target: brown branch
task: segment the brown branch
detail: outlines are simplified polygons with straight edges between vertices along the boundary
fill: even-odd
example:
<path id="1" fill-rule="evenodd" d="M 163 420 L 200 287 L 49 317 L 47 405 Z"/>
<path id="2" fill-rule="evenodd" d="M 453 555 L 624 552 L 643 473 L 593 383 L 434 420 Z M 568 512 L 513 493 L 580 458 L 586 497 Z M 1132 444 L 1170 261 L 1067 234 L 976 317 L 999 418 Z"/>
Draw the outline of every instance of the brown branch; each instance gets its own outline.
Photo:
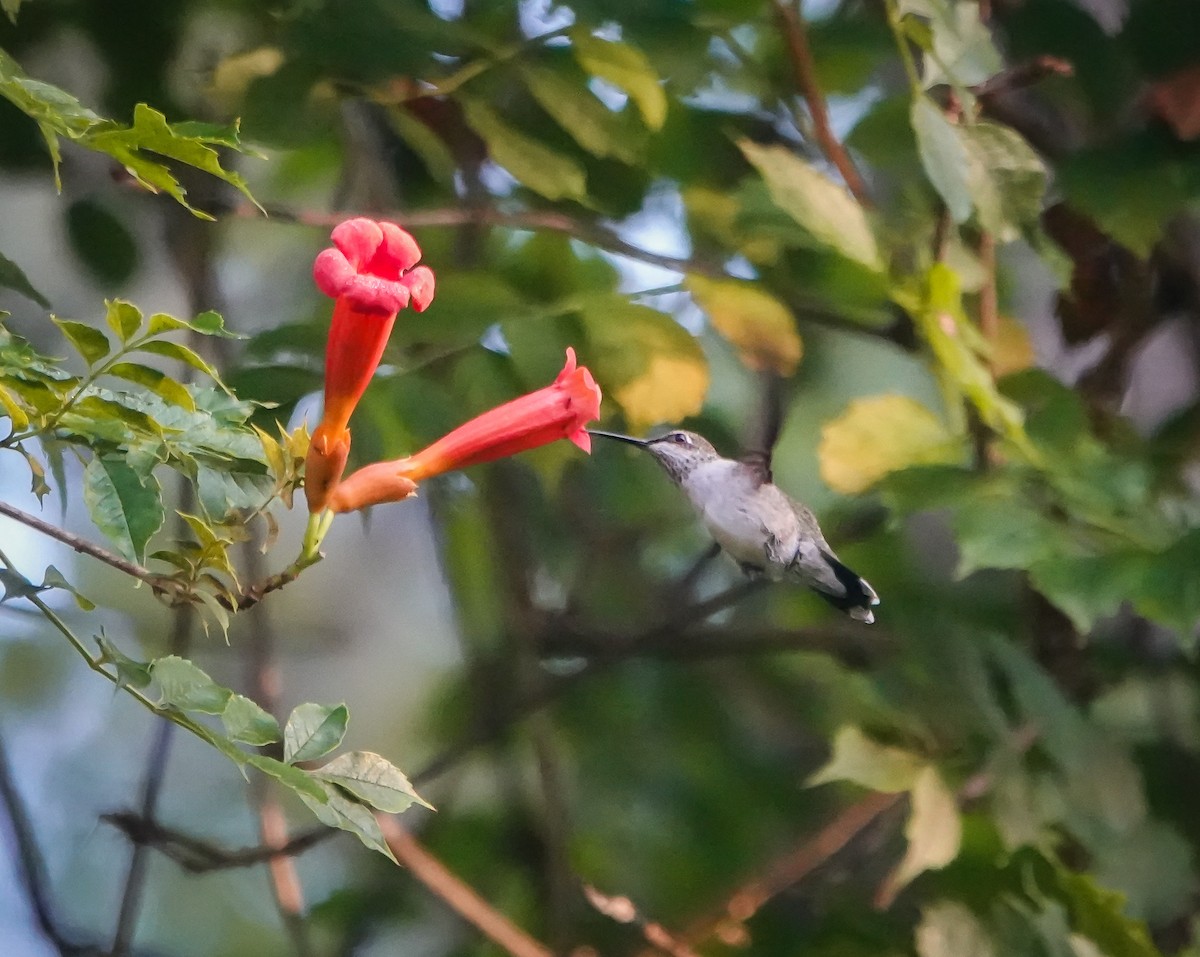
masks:
<path id="1" fill-rule="evenodd" d="M 590 884 L 584 884 L 583 889 L 585 898 L 597 912 L 619 923 L 636 925 L 647 944 L 674 957 L 698 957 L 697 953 L 689 945 L 672 934 L 661 924 L 645 917 L 627 896 L 607 896 Z"/>
<path id="2" fill-rule="evenodd" d="M 514 957 L 554 957 L 551 950 L 514 924 L 451 871 L 390 815 L 377 814 L 377 819 L 388 846 L 399 863 L 432 893 L 490 940 Z"/>
<path id="3" fill-rule="evenodd" d="M 983 101 L 1001 94 L 1008 93 L 1035 85 L 1051 77 L 1068 77 L 1073 75 L 1074 69 L 1070 62 L 1060 58 L 1048 55 L 1043 55 L 1009 67 L 971 88 L 972 92 Z"/>
<path id="4" fill-rule="evenodd" d="M 871 206 L 870 197 L 863 181 L 847 151 L 833 132 L 824 95 L 817 80 L 805 22 L 800 8 L 802 0 L 796 0 L 795 6 L 788 0 L 772 0 L 777 20 L 785 41 L 797 88 L 807 104 L 812 119 L 814 135 L 823 154 L 838 170 L 851 193 L 863 206 Z"/>
<path id="5" fill-rule="evenodd" d="M 695 923 L 683 936 L 683 940 L 694 946 L 716 936 L 732 940 L 744 940 L 743 925 L 773 898 L 799 882 L 831 859 L 884 814 L 901 803 L 905 795 L 874 793 L 843 810 L 815 835 L 769 865 L 762 875 L 752 877 L 740 886 L 715 910 Z M 637 957 L 654 957 L 652 952 L 644 949 Z"/>
<path id="6" fill-rule="evenodd" d="M 195 603 L 195 594 L 187 584 L 167 575 L 162 575 L 71 532 L 45 521 L 6 502 L 0 501 L 0 514 L 10 518 L 66 545 L 148 585 L 156 596 L 161 598 L 171 607 Z M 302 570 L 293 564 L 280 572 L 248 585 L 232 599 L 222 594 L 214 596 L 219 605 L 231 611 L 244 611 L 258 604 L 268 594 L 286 586 L 298 578 Z"/>
<path id="7" fill-rule="evenodd" d="M 338 834 L 337 830 L 326 827 L 314 828 L 296 835 L 283 844 L 268 846 L 263 844 L 240 848 L 229 849 L 168 827 L 132 812 L 112 812 L 101 816 L 101 820 L 111 824 L 123 833 L 131 842 L 155 849 L 190 873 L 196 874 L 219 870 L 242 868 L 267 862 L 276 857 L 298 855 Z"/>
<path id="8" fill-rule="evenodd" d="M 627 641 L 623 655 L 598 658 L 572 674 L 555 677 L 511 705 L 505 713 L 488 716 L 489 720 L 478 724 L 432 759 L 410 779 L 416 787 L 443 775 L 478 747 L 500 739 L 512 724 L 546 706 L 579 682 L 618 662 L 644 642 L 652 642 L 667 634 L 679 634 L 693 624 L 699 622 L 760 590 L 767 584 L 765 580 L 753 580 L 743 582 L 686 609 Z"/>

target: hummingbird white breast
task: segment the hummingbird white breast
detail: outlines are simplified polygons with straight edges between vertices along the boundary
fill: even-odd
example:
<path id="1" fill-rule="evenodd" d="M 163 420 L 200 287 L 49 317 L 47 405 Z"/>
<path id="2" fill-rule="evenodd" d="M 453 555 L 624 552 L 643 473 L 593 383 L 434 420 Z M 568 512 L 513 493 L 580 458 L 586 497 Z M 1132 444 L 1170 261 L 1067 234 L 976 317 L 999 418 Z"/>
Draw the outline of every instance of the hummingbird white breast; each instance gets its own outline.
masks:
<path id="1" fill-rule="evenodd" d="M 760 485 L 752 472 L 741 463 L 730 459 L 718 458 L 696 466 L 682 479 L 682 486 L 712 536 L 733 558 L 744 565 L 762 569 L 773 579 L 780 579 L 799 544 L 799 530 L 790 504 L 782 493 L 771 484 Z"/>

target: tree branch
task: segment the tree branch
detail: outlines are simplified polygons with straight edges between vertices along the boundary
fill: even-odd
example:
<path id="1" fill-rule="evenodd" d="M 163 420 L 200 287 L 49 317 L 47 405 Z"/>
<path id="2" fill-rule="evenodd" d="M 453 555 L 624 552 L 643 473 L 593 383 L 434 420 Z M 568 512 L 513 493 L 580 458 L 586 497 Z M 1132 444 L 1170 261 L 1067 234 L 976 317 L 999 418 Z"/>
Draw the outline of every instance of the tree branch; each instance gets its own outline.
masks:
<path id="1" fill-rule="evenodd" d="M 53 913 L 47 882 L 45 863 L 34 836 L 33 825 L 26 806 L 16 786 L 4 743 L 0 737 L 0 801 L 7 812 L 18 868 L 18 876 L 28 898 L 36 922 L 44 937 L 64 956 L 100 954 L 98 947 L 73 942 L 60 930 Z"/>
<path id="2" fill-rule="evenodd" d="M 805 22 L 800 11 L 801 0 L 796 0 L 795 6 L 788 0 L 772 0 L 776 18 L 785 41 L 797 89 L 806 102 L 813 122 L 813 133 L 823 154 L 838 170 L 851 193 L 862 206 L 871 206 L 870 197 L 863 181 L 847 151 L 833 132 L 824 95 L 817 80 Z"/>
<path id="3" fill-rule="evenodd" d="M 767 866 L 764 873 L 752 877 L 733 891 L 719 907 L 698 921 L 681 936 L 684 942 L 696 946 L 717 934 L 728 940 L 744 940 L 743 925 L 773 898 L 796 884 L 831 859 L 884 814 L 899 805 L 904 799 L 904 794 L 873 793 L 843 810 L 813 836 Z M 643 949 L 637 957 L 656 957 L 651 950 Z"/>
<path id="4" fill-rule="evenodd" d="M 553 957 L 553 952 L 514 924 L 451 871 L 390 815 L 376 814 L 377 819 L 386 841 L 397 861 L 402 865 L 431 892 L 489 939 L 514 957 Z"/>

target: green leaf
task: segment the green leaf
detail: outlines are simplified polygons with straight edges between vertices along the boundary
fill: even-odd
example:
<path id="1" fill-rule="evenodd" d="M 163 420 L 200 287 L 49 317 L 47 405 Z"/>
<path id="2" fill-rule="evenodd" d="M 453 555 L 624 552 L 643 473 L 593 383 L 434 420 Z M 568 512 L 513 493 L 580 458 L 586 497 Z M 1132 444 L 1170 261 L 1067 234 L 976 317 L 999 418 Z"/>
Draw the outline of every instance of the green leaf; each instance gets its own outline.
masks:
<path id="1" fill-rule="evenodd" d="M 626 92 L 638 108 L 647 127 L 655 131 L 660 130 L 666 118 L 668 103 L 661 79 L 646 56 L 640 51 L 625 43 L 600 39 L 581 28 L 571 31 L 572 46 L 577 60 L 585 71 L 618 87 Z"/>
<path id="2" fill-rule="evenodd" d="M 940 901 L 922 909 L 922 918 L 916 929 L 915 936 L 916 951 L 919 957 L 996 957 L 993 943 L 984 926 L 966 906 L 955 901 Z"/>
<path id="3" fill-rule="evenodd" d="M 147 687 L 152 681 L 149 663 L 134 660 L 124 654 L 101 633 L 95 639 L 100 649 L 99 663 L 115 665 L 119 686 L 127 685 L 139 689 Z"/>
<path id="4" fill-rule="evenodd" d="M 238 173 L 227 170 L 221 166 L 216 145 L 240 149 L 237 126 L 221 128 L 195 124 L 168 124 L 164 115 L 143 103 L 135 105 L 132 126 L 89 131 L 80 141 L 87 147 L 107 153 L 123 164 L 140 183 L 155 193 L 162 189 L 200 218 L 212 219 L 208 214 L 193 208 L 186 200 L 186 191 L 167 165 L 155 157 L 167 157 L 204 171 L 231 185 L 253 203 L 253 198 L 245 181 Z"/>
<path id="5" fill-rule="evenodd" d="M 139 346 L 137 351 L 149 353 L 180 361 L 193 368 L 203 373 L 211 379 L 220 383 L 218 371 L 192 349 L 182 344 L 165 340 L 152 340 Z"/>
<path id="6" fill-rule="evenodd" d="M 395 862 L 395 858 L 387 844 L 375 816 L 375 812 L 332 786 L 318 781 L 324 789 L 325 802 L 314 800 L 303 793 L 298 795 L 322 823 L 353 833 L 367 848 L 377 851 Z"/>
<path id="7" fill-rule="evenodd" d="M 17 20 L 17 15 L 22 4 L 26 0 L 0 0 L 0 6 L 8 16 L 11 22 L 15 24 Z"/>
<path id="8" fill-rule="evenodd" d="M 143 318 L 139 309 L 130 302 L 119 300 L 106 301 L 106 321 L 108 325 L 119 337 L 122 343 L 126 343 L 137 333 L 141 326 Z"/>
<path id="9" fill-rule="evenodd" d="M 814 786 L 825 783 L 844 780 L 878 791 L 892 793 L 908 790 L 914 786 L 926 764 L 922 758 L 910 752 L 881 744 L 867 737 L 859 728 L 847 725 L 838 730 L 833 742 L 833 753 L 829 761 L 808 779 L 805 786 Z"/>
<path id="10" fill-rule="evenodd" d="M 189 660 L 172 655 L 156 659 L 150 663 L 150 674 L 160 687 L 160 704 L 186 711 L 217 715 L 222 714 L 234 694 L 228 689 L 217 684 L 201 669 Z"/>
<path id="11" fill-rule="evenodd" d="M 1161 957 L 1160 951 L 1155 947 L 1146 924 L 1142 921 L 1132 919 L 1125 914 L 1125 900 L 1122 894 L 1100 887 L 1091 875 L 1071 871 L 1060 865 L 1055 867 L 1055 879 L 1065 896 L 1071 915 L 1071 923 L 1076 930 L 1096 943 L 1105 957 Z"/>
<path id="12" fill-rule="evenodd" d="M 978 4 L 954 2 L 950 0 L 899 0 L 898 9 L 902 15 L 914 15 L 929 18 L 928 28 L 932 42 L 929 56 L 924 58 L 924 84 L 927 89 L 941 83 L 947 83 L 962 89 L 982 82 L 999 72 L 1004 64 L 992 38 L 991 31 L 981 18 Z"/>
<path id="13" fill-rule="evenodd" d="M 1041 213 L 1047 178 L 1046 168 L 1040 157 L 1017 132 L 1005 126 L 985 121 L 979 121 L 957 128 L 969 156 L 968 183 L 980 225 L 1004 242 L 1018 238 L 1018 227 L 1036 222 Z"/>
<path id="14" fill-rule="evenodd" d="M 548 199 L 583 199 L 586 194 L 586 178 L 584 170 L 574 161 L 520 132 L 502 120 L 499 115 L 481 100 L 460 98 L 469 124 L 485 141 L 492 159 L 507 170 L 521 183 Z"/>
<path id="15" fill-rule="evenodd" d="M 67 591 L 73 596 L 78 607 L 86 611 L 93 611 L 97 605 L 78 591 L 62 574 L 55 566 L 49 565 L 44 574 L 42 586 L 44 589 L 55 588 Z"/>
<path id="16" fill-rule="evenodd" d="M 291 764 L 314 760 L 330 752 L 340 744 L 344 736 L 348 721 L 348 710 L 344 704 L 332 707 L 311 703 L 304 703 L 295 708 L 288 719 L 283 732 L 284 750 L 284 762 Z"/>
<path id="17" fill-rule="evenodd" d="M 758 284 L 736 280 L 718 280 L 690 274 L 684 283 L 698 305 L 707 313 L 714 328 L 735 347 L 743 364 L 755 371 L 769 370 L 780 376 L 787 377 L 793 374 L 803 354 L 803 347 L 792 311 Z"/>
<path id="18" fill-rule="evenodd" d="M 413 789 L 407 778 L 401 771 L 380 755 L 371 752 L 353 751 L 338 756 L 314 772 L 317 777 L 342 787 L 377 809 L 390 813 L 399 813 L 415 803 L 431 808 Z"/>
<path id="19" fill-rule="evenodd" d="M 130 381 L 143 386 L 166 401 L 193 413 L 196 409 L 195 402 L 191 394 L 184 385 L 156 369 L 138 363 L 126 362 L 118 362 L 106 369 L 107 374 Z"/>
<path id="20" fill-rule="evenodd" d="M 21 574 L 9 568 L 0 568 L 0 584 L 4 589 L 3 596 L 0 596 L 0 603 L 19 598 L 29 598 L 44 590 L 46 586 L 35 585 Z"/>
<path id="21" fill-rule="evenodd" d="M 204 335 L 209 335 L 231 339 L 242 339 L 247 337 L 227 330 L 224 326 L 223 319 L 219 313 L 211 310 L 198 314 L 191 322 L 163 313 L 152 314 L 149 321 L 148 335 L 153 336 L 166 332 L 186 329 Z"/>
<path id="22" fill-rule="evenodd" d="M 1051 521 L 1017 498 L 1015 490 L 1004 490 L 1012 493 L 1003 497 L 986 497 L 979 495 L 963 503 L 953 516 L 953 523 L 959 545 L 959 564 L 957 575 L 962 578 L 981 568 L 1003 568 L 1028 569 L 1036 563 L 1059 554 L 1066 528 Z"/>
<path id="23" fill-rule="evenodd" d="M 806 230 L 820 246 L 826 246 L 875 272 L 881 272 L 883 267 L 875 237 L 862 207 L 849 193 L 810 164 L 782 146 L 760 146 L 744 138 L 738 144 L 746 158 L 759 172 L 766 184 L 774 203 Z"/>
<path id="24" fill-rule="evenodd" d="M 237 693 L 231 695 L 221 714 L 221 719 L 227 733 L 232 740 L 254 746 L 266 745 L 280 740 L 281 732 L 276 719 L 252 700 Z"/>
<path id="25" fill-rule="evenodd" d="M 841 415 L 822 425 L 818 456 L 821 477 L 829 487 L 843 494 L 860 494 L 891 473 L 917 465 L 952 464 L 963 460 L 965 448 L 964 437 L 953 434 L 936 415 L 914 399 L 899 395 L 885 395 L 853 400 Z"/>
<path id="26" fill-rule="evenodd" d="M 588 364 L 608 389 L 608 394 L 621 405 L 630 428 L 639 431 L 656 423 L 677 421 L 700 412 L 710 381 L 707 361 L 697 341 L 673 319 L 651 308 L 630 303 L 622 298 L 603 298 L 588 303 L 583 312 L 583 324 L 589 339 Z"/>
<path id="27" fill-rule="evenodd" d="M 0 253 L 0 286 L 14 290 L 46 309 L 50 309 L 50 303 L 43 295 L 34 288 L 18 265 Z"/>
<path id="28" fill-rule="evenodd" d="M 51 317 L 60 330 L 90 367 L 108 355 L 110 350 L 110 343 L 102 331 L 84 323 Z"/>
<path id="29" fill-rule="evenodd" d="M 594 156 L 615 158 L 629 164 L 638 163 L 640 142 L 636 130 L 621 115 L 609 110 L 577 77 L 568 77 L 558 70 L 532 63 L 521 63 L 520 70 L 522 77 L 535 100 L 577 143 Z"/>
<path id="30" fill-rule="evenodd" d="M 436 132 L 402 106 L 387 110 L 388 118 L 394 130 L 419 157 L 432 178 L 444 185 L 452 186 L 457 169 L 457 165 L 450 149 Z"/>
<path id="31" fill-rule="evenodd" d="M 921 162 L 931 183 L 942 199 L 955 223 L 964 223 L 973 210 L 968 153 L 957 125 L 951 123 L 942 110 L 923 95 L 914 100 L 911 109 L 911 122 L 916 136 Z"/>
<path id="32" fill-rule="evenodd" d="M 164 515 L 159 484 L 151 475 L 143 479 L 118 455 L 94 455 L 84 470 L 84 500 L 93 522 L 109 538 L 124 557 L 134 561 L 142 561 L 149 538 L 163 525 Z"/>

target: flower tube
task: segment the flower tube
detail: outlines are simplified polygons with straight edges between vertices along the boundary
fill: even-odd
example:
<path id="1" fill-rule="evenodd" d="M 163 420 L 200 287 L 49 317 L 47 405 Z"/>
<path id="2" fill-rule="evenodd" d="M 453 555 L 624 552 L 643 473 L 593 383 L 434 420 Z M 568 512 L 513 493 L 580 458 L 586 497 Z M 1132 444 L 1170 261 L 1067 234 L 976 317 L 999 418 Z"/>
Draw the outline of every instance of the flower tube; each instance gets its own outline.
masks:
<path id="1" fill-rule="evenodd" d="M 314 280 L 323 293 L 336 299 L 327 344 L 323 417 L 313 434 L 306 460 L 305 491 L 311 513 L 325 509 L 329 496 L 343 473 L 350 446 L 349 420 L 380 361 L 398 312 L 410 304 L 418 313 L 427 308 L 434 295 L 434 274 L 428 267 L 416 265 L 422 253 L 412 236 L 395 224 L 358 218 L 340 223 L 332 232 L 334 247 L 323 250 L 316 258 L 313 269 Z"/>
<path id="2" fill-rule="evenodd" d="M 402 500 L 415 492 L 418 482 L 436 475 L 507 456 L 565 438 L 589 453 L 592 446 L 585 425 L 599 417 L 601 392 L 587 367 L 577 367 L 574 349 L 568 348 L 565 366 L 552 384 L 497 407 L 467 422 L 423 450 L 403 459 L 373 464 L 354 473 L 334 489 L 327 504 L 334 512 L 352 511 L 374 504 Z"/>

